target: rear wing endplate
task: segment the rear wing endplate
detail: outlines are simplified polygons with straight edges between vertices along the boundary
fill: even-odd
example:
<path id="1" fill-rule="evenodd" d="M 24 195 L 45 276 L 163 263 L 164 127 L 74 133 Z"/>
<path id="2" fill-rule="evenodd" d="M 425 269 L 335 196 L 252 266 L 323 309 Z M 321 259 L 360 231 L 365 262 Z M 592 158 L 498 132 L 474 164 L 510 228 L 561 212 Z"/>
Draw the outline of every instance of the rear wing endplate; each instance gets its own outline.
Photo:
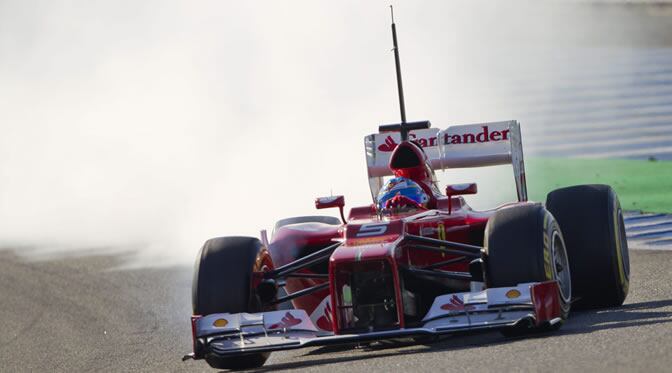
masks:
<path id="1" fill-rule="evenodd" d="M 517 191 L 518 201 L 527 201 L 527 193 L 520 127 L 518 121 L 508 121 L 449 126 L 445 129 L 429 128 L 410 131 L 408 138 L 420 144 L 427 156 L 429 165 L 433 170 L 442 169 L 491 166 L 497 165 L 512 164 Z M 367 168 L 372 196 L 375 201 L 378 192 L 382 187 L 383 177 L 393 175 L 388 165 L 392 152 L 400 141 L 400 136 L 398 132 L 384 132 L 370 135 L 365 137 L 365 145 Z"/>

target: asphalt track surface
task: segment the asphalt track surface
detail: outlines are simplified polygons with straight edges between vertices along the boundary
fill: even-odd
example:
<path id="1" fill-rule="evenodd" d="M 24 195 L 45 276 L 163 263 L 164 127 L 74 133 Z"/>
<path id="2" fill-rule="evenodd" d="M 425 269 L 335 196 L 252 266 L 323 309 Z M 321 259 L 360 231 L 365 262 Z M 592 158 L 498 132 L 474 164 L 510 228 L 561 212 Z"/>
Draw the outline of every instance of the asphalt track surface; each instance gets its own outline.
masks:
<path id="1" fill-rule="evenodd" d="M 40 260 L 28 259 L 7 250 L 0 253 L 0 371 L 212 371 L 204 361 L 182 362 L 180 358 L 190 350 L 190 292 L 192 267 L 123 270 L 117 267 L 125 261 L 123 255 L 75 256 Z M 672 253 L 667 250 L 635 250 L 631 251 L 631 291 L 623 307 L 599 311 L 575 313 L 559 332 L 532 338 L 506 339 L 496 332 L 451 337 L 428 345 L 385 344 L 368 348 L 310 348 L 273 354 L 262 370 L 348 371 L 581 371 L 590 369 L 600 371 L 668 371 L 672 363 L 672 278 Z"/>

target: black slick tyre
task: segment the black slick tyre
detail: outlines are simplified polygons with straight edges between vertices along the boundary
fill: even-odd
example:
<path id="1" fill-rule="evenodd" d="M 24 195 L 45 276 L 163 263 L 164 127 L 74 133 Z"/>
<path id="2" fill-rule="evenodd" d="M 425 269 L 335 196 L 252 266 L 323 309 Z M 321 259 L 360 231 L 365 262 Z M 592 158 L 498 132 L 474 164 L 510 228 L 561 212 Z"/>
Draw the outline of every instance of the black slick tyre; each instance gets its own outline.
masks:
<path id="1" fill-rule="evenodd" d="M 555 190 L 548 194 L 546 206 L 557 219 L 564 234 L 572 273 L 572 282 L 574 286 L 575 308 L 584 309 L 612 307 L 622 305 L 628 293 L 630 272 L 628 247 L 621 208 L 617 195 L 609 185 L 580 185 Z"/>
<path id="2" fill-rule="evenodd" d="M 540 204 L 531 204 L 518 205 L 498 210 L 489 220 L 486 226 L 484 239 L 485 257 L 485 279 L 487 287 L 509 287 L 524 283 L 554 280 L 558 281 L 562 321 L 568 318 L 571 302 L 572 286 L 569 264 L 562 233 L 553 216 Z M 552 326 L 548 325 L 533 330 L 532 325 L 523 325 L 518 328 L 501 330 L 507 336 L 560 328 L 561 322 Z"/>
<path id="3" fill-rule="evenodd" d="M 221 237 L 211 239 L 205 242 L 196 260 L 192 288 L 192 303 L 194 315 L 206 315 L 216 313 L 237 313 L 246 312 L 251 313 L 264 311 L 257 296 L 252 288 L 252 278 L 253 272 L 272 269 L 272 262 L 267 250 L 258 239 L 249 237 Z M 262 366 L 271 353 L 260 353 L 223 358 L 213 354 L 205 353 L 205 359 L 211 367 L 218 369 L 248 369 Z"/>

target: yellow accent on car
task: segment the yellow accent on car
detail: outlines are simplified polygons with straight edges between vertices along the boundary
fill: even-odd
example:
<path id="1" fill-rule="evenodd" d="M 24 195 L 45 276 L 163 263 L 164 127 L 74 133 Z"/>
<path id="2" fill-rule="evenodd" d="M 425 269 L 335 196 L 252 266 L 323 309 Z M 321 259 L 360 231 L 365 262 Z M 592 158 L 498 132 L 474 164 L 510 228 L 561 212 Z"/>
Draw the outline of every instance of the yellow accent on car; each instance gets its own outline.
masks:
<path id="1" fill-rule="evenodd" d="M 228 321 L 225 319 L 218 319 L 214 321 L 213 326 L 218 327 L 225 327 L 227 324 L 228 326 Z"/>
<path id="2" fill-rule="evenodd" d="M 441 240 L 446 240 L 446 232 L 445 227 L 443 223 L 438 223 L 437 227 L 438 233 L 438 238 Z"/>
<path id="3" fill-rule="evenodd" d="M 545 275 L 547 280 L 553 280 L 553 260 L 551 250 L 551 243 L 552 237 L 548 237 L 548 224 L 550 223 L 549 216 L 549 212 L 544 215 L 543 227 L 544 231 L 543 238 L 543 253 L 544 267 Z"/>
<path id="4" fill-rule="evenodd" d="M 618 217 L 618 209 L 614 206 L 614 228 L 616 248 L 616 255 L 619 272 L 619 280 L 623 289 L 624 293 L 627 294 L 629 282 L 625 274 L 622 253 L 622 244 L 620 234 L 623 234 L 620 231 L 621 226 Z"/>
<path id="5" fill-rule="evenodd" d="M 549 247 L 545 245 L 543 254 L 545 275 L 547 280 L 552 280 L 553 278 L 552 260 L 551 251 Z"/>
<path id="6" fill-rule="evenodd" d="M 505 293 L 506 297 L 510 299 L 515 299 L 521 296 L 521 292 L 516 289 L 511 289 Z"/>

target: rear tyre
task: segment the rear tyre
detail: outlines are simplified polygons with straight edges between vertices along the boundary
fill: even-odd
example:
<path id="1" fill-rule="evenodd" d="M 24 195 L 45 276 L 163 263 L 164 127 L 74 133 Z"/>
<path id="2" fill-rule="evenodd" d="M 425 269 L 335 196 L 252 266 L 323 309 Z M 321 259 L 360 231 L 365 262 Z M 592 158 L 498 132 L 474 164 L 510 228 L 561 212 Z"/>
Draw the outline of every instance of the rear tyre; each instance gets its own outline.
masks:
<path id="1" fill-rule="evenodd" d="M 568 317 L 571 302 L 572 290 L 570 267 L 562 233 L 553 216 L 541 204 L 525 204 L 502 209 L 496 212 L 486 225 L 484 243 L 486 258 L 485 280 L 488 287 L 507 287 L 529 282 L 558 281 L 561 305 L 561 317 L 563 321 Z M 523 325 L 518 328 L 503 329 L 502 333 L 508 336 L 525 334 L 534 331 L 556 330 L 562 323 L 557 324 L 534 329 L 532 325 Z"/>
<path id="2" fill-rule="evenodd" d="M 609 185 L 580 185 L 555 190 L 548 194 L 546 206 L 557 219 L 564 233 L 572 274 L 572 282 L 574 286 L 575 308 L 584 309 L 612 307 L 622 305 L 628 293 L 630 272 L 628 247 L 621 208 L 617 195 Z"/>
<path id="3" fill-rule="evenodd" d="M 249 237 L 222 237 L 211 239 L 205 242 L 196 261 L 192 286 L 192 303 L 194 315 L 206 315 L 216 313 L 237 313 L 246 312 L 251 313 L 263 311 L 259 300 L 252 288 L 252 276 L 253 272 L 272 269 L 273 265 L 269 254 L 267 250 L 258 239 Z M 246 355 L 224 358 L 211 354 L 206 354 L 205 359 L 211 367 L 218 369 L 248 369 L 262 366 L 271 353 L 257 353 Z"/>

